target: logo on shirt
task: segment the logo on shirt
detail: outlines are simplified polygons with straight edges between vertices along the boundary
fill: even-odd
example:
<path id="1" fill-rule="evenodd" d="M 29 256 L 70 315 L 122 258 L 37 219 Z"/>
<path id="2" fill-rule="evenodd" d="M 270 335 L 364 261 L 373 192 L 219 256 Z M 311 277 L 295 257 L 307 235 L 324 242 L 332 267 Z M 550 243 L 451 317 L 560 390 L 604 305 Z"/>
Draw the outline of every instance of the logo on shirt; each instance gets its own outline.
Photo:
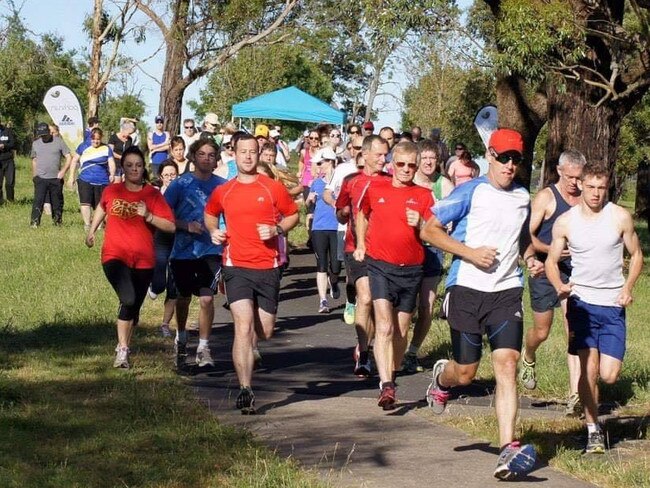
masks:
<path id="1" fill-rule="evenodd" d="M 130 202 L 126 200 L 120 199 L 115 199 L 112 203 L 110 210 L 110 214 L 119 217 L 123 219 L 130 219 L 137 216 L 137 210 L 138 202 Z"/>
<path id="2" fill-rule="evenodd" d="M 59 125 L 65 125 L 63 126 L 70 125 L 74 125 L 74 120 L 70 117 L 68 115 L 64 115 L 59 123 Z"/>
<path id="3" fill-rule="evenodd" d="M 385 203 L 385 201 L 383 197 L 380 197 L 378 201 L 378 203 Z"/>
<path id="4" fill-rule="evenodd" d="M 259 203 L 263 203 L 265 200 L 263 196 L 261 196 L 257 198 L 257 202 Z"/>
<path id="5" fill-rule="evenodd" d="M 406 202 L 406 204 L 409 204 L 414 205 L 418 203 L 415 199 L 411 198 L 409 198 Z"/>

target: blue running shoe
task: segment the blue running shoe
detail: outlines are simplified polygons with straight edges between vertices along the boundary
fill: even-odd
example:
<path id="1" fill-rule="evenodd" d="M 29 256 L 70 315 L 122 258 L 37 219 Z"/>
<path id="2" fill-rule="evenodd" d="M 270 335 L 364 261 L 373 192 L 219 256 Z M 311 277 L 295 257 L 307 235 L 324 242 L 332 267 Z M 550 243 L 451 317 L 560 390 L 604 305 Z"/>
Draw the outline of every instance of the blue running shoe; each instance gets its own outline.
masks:
<path id="1" fill-rule="evenodd" d="M 529 444 L 522 445 L 517 441 L 513 441 L 505 447 L 501 451 L 494 474 L 495 477 L 502 480 L 511 480 L 528 473 L 533 470 L 536 462 L 536 453 L 534 447 Z"/>

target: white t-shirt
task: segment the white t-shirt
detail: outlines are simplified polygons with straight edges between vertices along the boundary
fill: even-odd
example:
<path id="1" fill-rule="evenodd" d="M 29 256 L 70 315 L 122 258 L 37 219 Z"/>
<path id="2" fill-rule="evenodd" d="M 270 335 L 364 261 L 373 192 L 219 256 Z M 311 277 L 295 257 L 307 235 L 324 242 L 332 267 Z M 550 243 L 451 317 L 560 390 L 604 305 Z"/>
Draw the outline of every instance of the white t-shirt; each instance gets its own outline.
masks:
<path id="1" fill-rule="evenodd" d="M 335 169 L 331 179 L 324 189 L 329 190 L 333 193 L 334 200 L 338 197 L 344 179 L 349 175 L 359 171 L 355 163 L 351 162 L 347 162 L 338 165 Z M 339 222 L 337 231 L 345 231 L 347 228 L 347 224 L 340 224 Z"/>

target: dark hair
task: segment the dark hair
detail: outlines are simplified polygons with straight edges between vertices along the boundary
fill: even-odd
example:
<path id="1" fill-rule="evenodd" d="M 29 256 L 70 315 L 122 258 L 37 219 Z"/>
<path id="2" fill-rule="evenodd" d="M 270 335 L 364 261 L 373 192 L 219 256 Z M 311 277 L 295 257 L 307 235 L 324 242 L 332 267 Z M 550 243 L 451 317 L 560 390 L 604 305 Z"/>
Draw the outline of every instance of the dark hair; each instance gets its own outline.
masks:
<path id="1" fill-rule="evenodd" d="M 232 135 L 230 143 L 233 149 L 234 149 L 238 140 L 244 135 L 251 135 L 241 130 L 238 130 Z"/>
<path id="2" fill-rule="evenodd" d="M 166 159 L 159 167 L 159 174 L 162 174 L 163 170 L 167 167 L 171 167 L 175 169 L 177 174 L 179 173 L 179 169 L 177 163 L 170 159 Z"/>
<path id="3" fill-rule="evenodd" d="M 88 120 L 88 126 L 91 126 L 99 123 L 100 122 L 98 117 L 90 117 Z"/>
<path id="4" fill-rule="evenodd" d="M 404 139 L 412 142 L 412 133 L 407 131 L 403 131 L 400 137 L 400 140 Z"/>
<path id="5" fill-rule="evenodd" d="M 199 148 L 207 145 L 214 149 L 217 156 L 220 154 L 220 150 L 214 139 L 210 138 L 206 138 L 204 139 L 200 139 L 192 143 L 190 147 L 188 152 L 188 156 L 191 161 L 195 161 L 195 155 Z"/>
<path id="6" fill-rule="evenodd" d="M 171 138 L 170 144 L 170 148 L 174 149 L 173 148 L 179 145 L 182 145 L 183 147 L 187 146 L 185 144 L 185 140 L 180 136 L 175 136 Z"/>
<path id="7" fill-rule="evenodd" d="M 356 127 L 357 129 L 357 133 L 361 134 L 361 127 L 357 124 L 350 124 L 347 129 L 347 133 L 350 134 L 352 133 L 350 132 L 353 127 Z"/>
<path id="8" fill-rule="evenodd" d="M 92 129 L 90 134 L 91 140 L 93 135 L 99 134 L 100 138 L 103 138 L 103 132 L 101 128 L 96 128 Z"/>
<path id="9" fill-rule="evenodd" d="M 270 151 L 274 152 L 277 156 L 277 148 L 275 144 L 270 142 L 266 142 L 268 143 L 264 143 L 260 150 L 260 153 L 266 151 Z"/>
<path id="10" fill-rule="evenodd" d="M 610 178 L 610 171 L 606 165 L 602 163 L 598 162 L 587 162 L 583 168 L 582 174 L 580 178 L 583 182 L 587 177 Z"/>
<path id="11" fill-rule="evenodd" d="M 363 139 L 362 146 L 362 152 L 366 152 L 370 151 L 373 143 L 377 141 L 381 142 L 383 144 L 387 147 L 389 146 L 387 141 L 378 135 L 374 134 L 372 135 L 367 136 Z"/>
<path id="12" fill-rule="evenodd" d="M 380 129 L 379 134 L 380 134 L 385 131 L 391 131 L 392 134 L 395 135 L 395 132 L 393 128 L 389 126 L 385 126 Z"/>
<path id="13" fill-rule="evenodd" d="M 462 160 L 471 162 L 472 160 L 472 155 L 467 149 L 463 149 L 459 156 L 458 157 L 459 160 Z"/>
<path id="14" fill-rule="evenodd" d="M 237 146 L 241 141 L 245 141 L 250 140 L 254 141 L 257 146 L 258 144 L 259 149 L 259 145 L 256 138 L 252 135 L 247 133 L 240 134 L 237 138 L 237 133 L 236 133 L 231 140 L 231 143 L 233 143 L 233 147 L 236 151 Z M 234 144 L 233 142 L 234 139 Z"/>
<path id="15" fill-rule="evenodd" d="M 136 145 L 132 145 L 125 150 L 124 151 L 120 160 L 120 165 L 123 169 L 124 160 L 125 161 L 127 156 L 132 155 L 136 155 L 141 158 L 144 167 L 143 176 L 143 183 L 147 183 L 149 180 L 149 175 L 146 166 L 145 161 L 145 157 L 143 153 L 140 148 Z"/>

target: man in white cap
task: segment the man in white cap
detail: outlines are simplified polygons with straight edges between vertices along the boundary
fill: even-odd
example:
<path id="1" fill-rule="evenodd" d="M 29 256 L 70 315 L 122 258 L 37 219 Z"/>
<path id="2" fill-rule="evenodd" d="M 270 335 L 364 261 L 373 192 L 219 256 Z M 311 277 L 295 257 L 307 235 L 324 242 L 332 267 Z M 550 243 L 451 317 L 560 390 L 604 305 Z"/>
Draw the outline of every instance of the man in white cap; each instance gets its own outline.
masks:
<path id="1" fill-rule="evenodd" d="M 270 141 L 274 142 L 277 148 L 276 165 L 281 168 L 287 170 L 287 164 L 290 159 L 290 151 L 289 147 L 287 143 L 281 139 L 281 126 L 275 126 L 273 130 L 272 128 L 269 133 L 269 137 Z"/>

